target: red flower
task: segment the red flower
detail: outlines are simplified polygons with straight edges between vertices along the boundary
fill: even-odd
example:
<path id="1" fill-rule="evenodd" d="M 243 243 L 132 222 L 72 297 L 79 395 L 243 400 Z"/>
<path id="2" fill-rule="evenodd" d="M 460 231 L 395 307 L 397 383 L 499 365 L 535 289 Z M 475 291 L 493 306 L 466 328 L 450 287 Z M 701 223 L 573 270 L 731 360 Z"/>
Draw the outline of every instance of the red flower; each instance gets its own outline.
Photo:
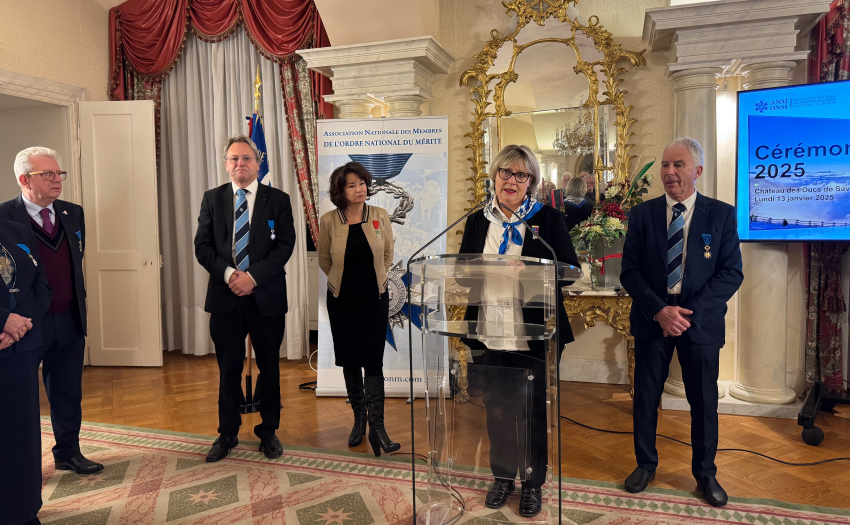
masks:
<path id="1" fill-rule="evenodd" d="M 610 203 L 603 206 L 601 210 L 602 214 L 607 217 L 613 217 L 622 220 L 626 220 L 626 216 L 625 213 L 619 204 L 615 203 Z"/>

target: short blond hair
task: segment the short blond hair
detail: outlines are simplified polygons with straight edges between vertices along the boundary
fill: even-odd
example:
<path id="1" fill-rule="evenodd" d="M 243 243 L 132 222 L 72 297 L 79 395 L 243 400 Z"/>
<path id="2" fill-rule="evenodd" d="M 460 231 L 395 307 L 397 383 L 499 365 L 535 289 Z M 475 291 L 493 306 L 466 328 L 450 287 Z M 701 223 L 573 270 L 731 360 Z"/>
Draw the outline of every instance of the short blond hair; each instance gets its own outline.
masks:
<path id="1" fill-rule="evenodd" d="M 530 176 L 529 183 L 529 188 L 536 188 L 540 180 L 539 169 L 539 165 L 536 156 L 527 146 L 515 145 L 508 145 L 502 149 L 490 163 L 489 177 L 494 185 L 499 170 L 503 168 L 507 168 L 517 162 L 522 162 Z"/>

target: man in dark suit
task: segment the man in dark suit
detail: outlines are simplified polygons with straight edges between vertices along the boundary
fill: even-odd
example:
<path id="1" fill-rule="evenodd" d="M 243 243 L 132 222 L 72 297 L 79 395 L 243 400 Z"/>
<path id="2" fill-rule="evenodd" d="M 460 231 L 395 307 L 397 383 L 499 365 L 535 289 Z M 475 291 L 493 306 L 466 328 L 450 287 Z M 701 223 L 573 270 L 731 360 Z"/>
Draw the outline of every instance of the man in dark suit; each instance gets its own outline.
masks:
<path id="1" fill-rule="evenodd" d="M 219 412 L 219 436 L 208 454 L 207 461 L 214 462 L 223 459 L 238 442 L 237 437 L 241 423 L 240 408 L 243 398 L 241 375 L 246 352 L 245 339 L 250 335 L 262 379 L 260 387 L 260 413 L 263 421 L 253 429 L 261 441 L 259 449 L 269 458 L 281 457 L 283 450 L 276 433 L 280 418 L 279 351 L 285 331 L 285 315 L 287 311 L 287 291 L 284 266 L 294 250 L 295 234 L 290 199 L 286 193 L 258 182 L 260 152 L 248 137 L 238 135 L 228 140 L 224 153 L 225 167 L 232 181 L 204 193 L 194 244 L 197 260 L 210 274 L 204 310 L 210 313 L 210 334 L 215 346 L 220 373 Z"/>
<path id="2" fill-rule="evenodd" d="M 692 472 L 708 503 L 720 507 L 727 503 L 727 495 L 715 478 L 717 470 L 714 461 L 718 445 L 717 386 L 720 349 L 725 342 L 725 315 L 728 301 L 739 288 L 743 280 L 742 261 L 734 207 L 695 192 L 695 181 L 703 172 L 704 152 L 696 140 L 681 137 L 668 144 L 662 156 L 661 175 L 666 194 L 631 208 L 623 255 L 621 282 L 633 300 L 630 317 L 632 334 L 635 339 L 635 392 L 633 417 L 635 452 L 638 466 L 625 482 L 626 489 L 633 493 L 642 492 L 655 476 L 658 459 L 656 446 L 657 411 L 673 352 L 677 349 L 691 413 Z"/>
<path id="3" fill-rule="evenodd" d="M 42 320 L 51 300 L 51 292 L 31 227 L 0 219 L 0 429 L 0 486 L 0 521 L 13 525 L 36 525 L 40 523 L 36 515 L 42 506 L 41 491 L 41 438 L 38 377 L 39 351 L 42 346 Z"/>
<path id="4" fill-rule="evenodd" d="M 42 376 L 51 409 L 51 419 L 56 443 L 52 450 L 57 470 L 72 470 L 78 474 L 92 474 L 102 470 L 103 466 L 84 457 L 79 447 L 79 436 L 82 417 L 82 376 L 84 365 L 85 338 L 87 331 L 86 296 L 82 265 L 85 246 L 85 223 L 83 209 L 79 206 L 59 199 L 66 173 L 60 169 L 54 150 L 42 147 L 32 147 L 19 152 L 14 164 L 15 173 L 22 195 L 0 204 L 0 218 L 14 221 L 31 230 L 36 238 L 35 246 L 43 263 L 48 282 L 53 291 L 51 302 L 41 323 L 43 340 L 39 355 L 42 362 Z"/>

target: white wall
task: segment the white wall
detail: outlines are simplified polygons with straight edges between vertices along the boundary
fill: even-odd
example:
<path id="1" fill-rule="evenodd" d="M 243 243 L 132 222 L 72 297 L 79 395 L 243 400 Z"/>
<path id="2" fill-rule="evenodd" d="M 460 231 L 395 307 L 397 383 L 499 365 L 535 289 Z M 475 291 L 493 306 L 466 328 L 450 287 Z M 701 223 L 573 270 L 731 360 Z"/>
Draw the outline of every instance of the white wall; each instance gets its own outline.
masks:
<path id="1" fill-rule="evenodd" d="M 13 166 L 16 154 L 23 149 L 32 146 L 44 146 L 57 150 L 60 167 L 66 170 L 71 160 L 69 138 L 67 108 L 60 106 L 50 108 L 0 112 L 0 202 L 8 200 L 18 195 L 20 191 L 14 177 Z"/>

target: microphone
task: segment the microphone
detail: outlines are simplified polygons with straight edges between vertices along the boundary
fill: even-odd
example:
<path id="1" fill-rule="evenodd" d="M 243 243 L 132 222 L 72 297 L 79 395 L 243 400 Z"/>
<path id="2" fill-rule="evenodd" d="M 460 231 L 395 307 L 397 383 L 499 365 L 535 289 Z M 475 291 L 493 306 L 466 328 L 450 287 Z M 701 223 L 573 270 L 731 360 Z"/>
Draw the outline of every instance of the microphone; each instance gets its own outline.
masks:
<path id="1" fill-rule="evenodd" d="M 484 199 L 483 201 L 474 206 L 465 214 L 459 219 L 453 223 L 421 247 L 413 254 L 408 259 L 407 270 L 409 274 L 409 265 L 411 260 L 412 260 L 434 242 L 445 234 L 480 208 L 484 206 L 490 199 Z"/>

